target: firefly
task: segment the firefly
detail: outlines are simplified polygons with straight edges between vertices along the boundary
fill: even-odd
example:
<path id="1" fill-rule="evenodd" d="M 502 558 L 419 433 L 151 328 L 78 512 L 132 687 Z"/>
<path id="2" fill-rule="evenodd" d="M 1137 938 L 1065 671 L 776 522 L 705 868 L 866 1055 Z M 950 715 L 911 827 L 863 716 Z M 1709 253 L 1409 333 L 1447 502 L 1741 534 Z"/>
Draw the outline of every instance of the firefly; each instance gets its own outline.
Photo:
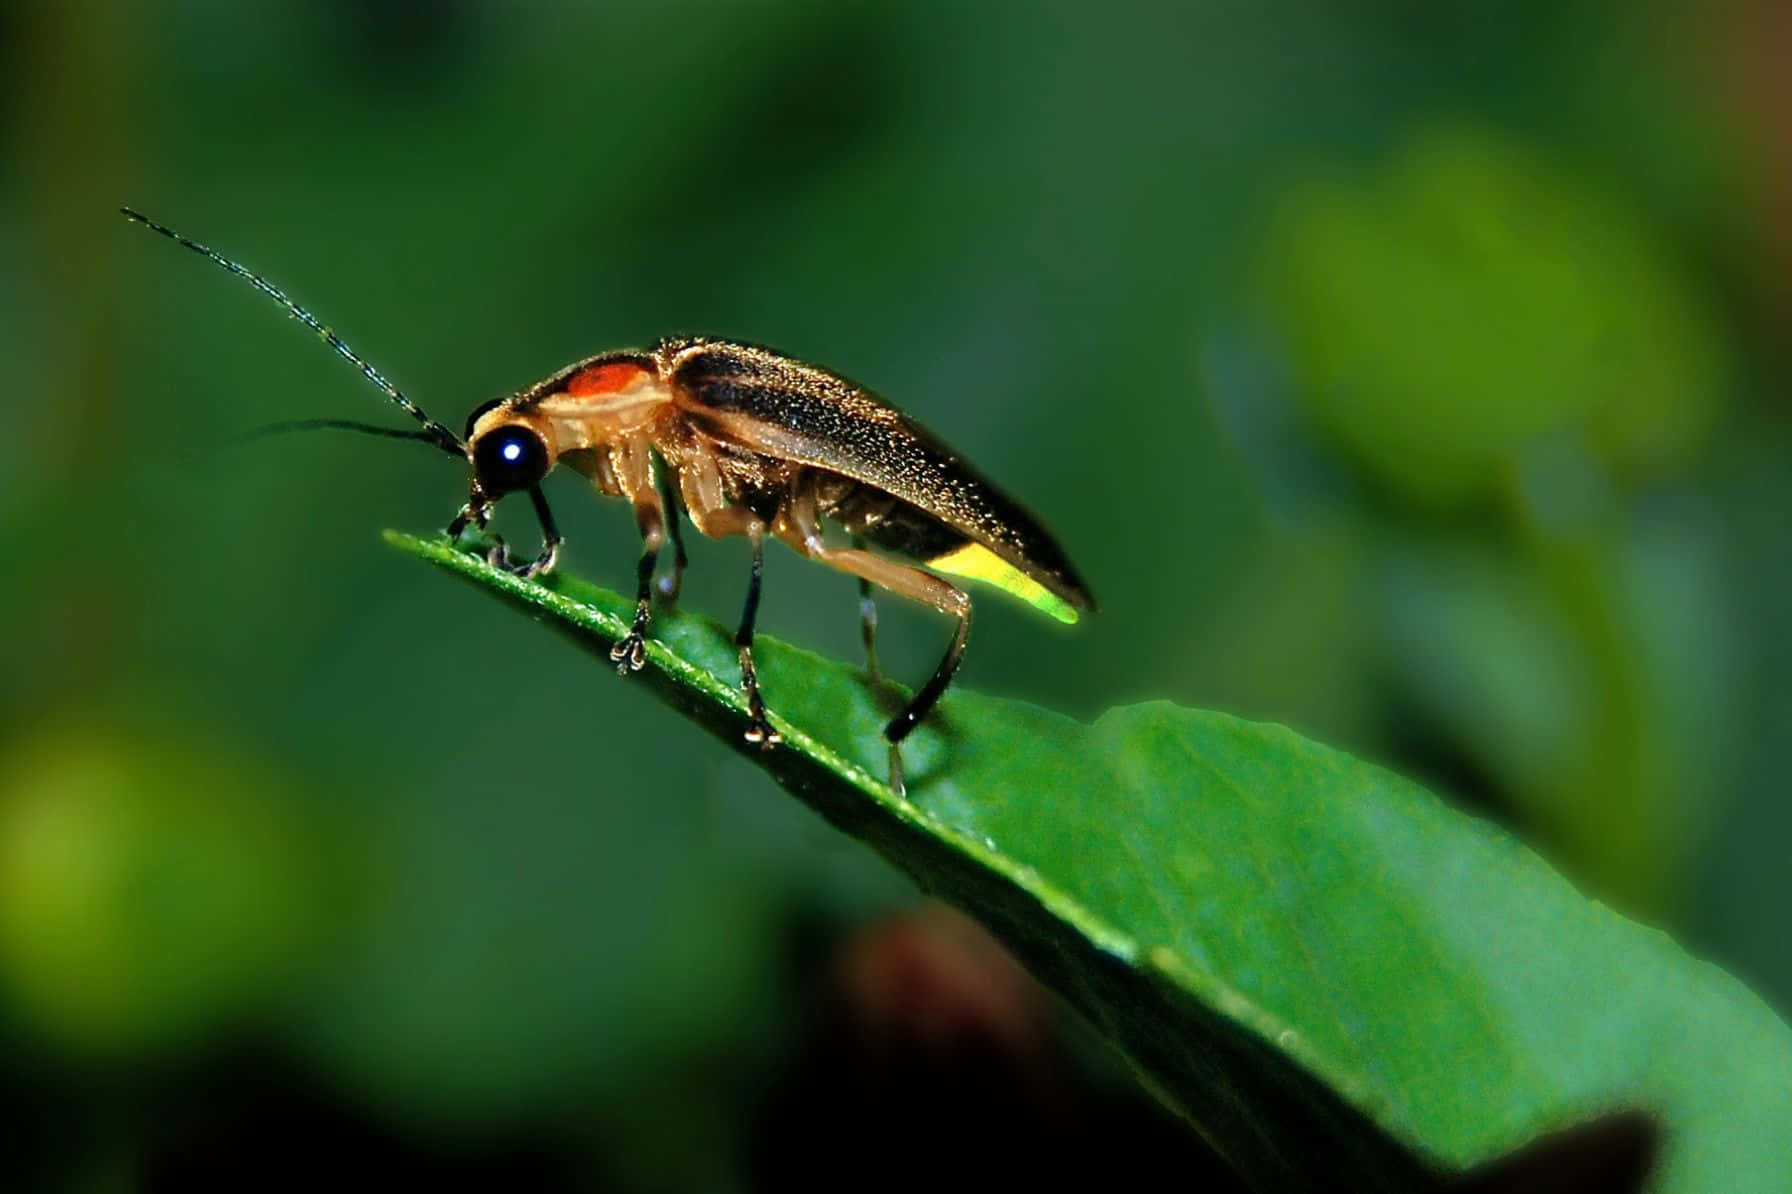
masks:
<path id="1" fill-rule="evenodd" d="M 541 547 L 533 558 L 517 559 L 501 539 L 490 540 L 488 563 L 527 579 L 552 571 L 564 544 L 540 484 L 558 464 L 582 474 L 602 493 L 629 502 L 641 537 L 632 625 L 610 652 L 621 674 L 641 669 L 654 608 L 655 571 L 663 549 L 671 543 L 673 568 L 657 589 L 664 600 L 675 600 L 687 562 L 681 519 L 709 538 L 745 537 L 752 547 L 751 572 L 735 639 L 748 714 L 743 738 L 767 750 L 782 741 L 768 719 L 752 654 L 767 537 L 778 539 L 801 555 L 857 578 L 868 672 L 876 679 L 874 586 L 938 610 L 956 620 L 952 638 L 931 677 L 885 727 L 892 788 L 903 791 L 900 744 L 936 705 L 963 661 L 971 620 L 970 595 L 947 577 L 987 584 L 1066 624 L 1097 608 L 1092 594 L 1052 535 L 1029 513 L 922 426 L 862 386 L 824 369 L 757 345 L 696 336 L 665 337 L 650 348 L 610 350 L 567 365 L 537 383 L 474 408 L 459 435 L 437 422 L 329 329 L 265 278 L 177 232 L 127 207 L 122 214 L 234 273 L 286 309 L 421 426 L 398 429 L 333 419 L 299 420 L 284 427 L 331 427 L 426 442 L 470 466 L 467 498 L 446 528 L 451 540 L 486 527 L 500 498 L 526 492 L 541 527 Z M 823 532 L 830 523 L 846 535 L 847 546 Z"/>

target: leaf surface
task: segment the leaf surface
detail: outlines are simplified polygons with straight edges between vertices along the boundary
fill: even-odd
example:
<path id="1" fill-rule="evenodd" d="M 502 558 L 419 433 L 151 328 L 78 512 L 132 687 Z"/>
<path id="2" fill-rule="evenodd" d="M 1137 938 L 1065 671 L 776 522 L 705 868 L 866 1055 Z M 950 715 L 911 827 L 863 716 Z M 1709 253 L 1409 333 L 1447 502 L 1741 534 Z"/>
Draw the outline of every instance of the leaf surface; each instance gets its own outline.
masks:
<path id="1" fill-rule="evenodd" d="M 1156 702 L 1114 709 L 1089 726 L 1026 704 L 955 689 L 904 748 L 909 800 L 885 787 L 886 749 L 879 731 L 900 700 L 853 667 L 759 636 L 755 658 L 783 747 L 763 753 L 740 740 L 746 720 L 731 632 L 702 616 L 658 614 L 644 672 L 630 678 L 747 755 L 810 807 L 982 921 L 1130 1056 L 1151 1087 L 1262 1188 L 1426 1189 L 1440 1173 L 1485 1163 L 1546 1132 L 1625 1106 L 1657 1115 L 1668 1131 L 1660 1190 L 1792 1191 L 1792 1031 L 1736 979 L 1687 955 L 1667 937 L 1589 900 L 1505 832 L 1460 813 L 1410 782 L 1282 728 Z M 632 601 L 557 573 L 544 584 L 516 579 L 445 543 L 388 533 L 393 544 L 468 579 L 595 652 L 607 667 L 609 646 L 626 632 Z"/>

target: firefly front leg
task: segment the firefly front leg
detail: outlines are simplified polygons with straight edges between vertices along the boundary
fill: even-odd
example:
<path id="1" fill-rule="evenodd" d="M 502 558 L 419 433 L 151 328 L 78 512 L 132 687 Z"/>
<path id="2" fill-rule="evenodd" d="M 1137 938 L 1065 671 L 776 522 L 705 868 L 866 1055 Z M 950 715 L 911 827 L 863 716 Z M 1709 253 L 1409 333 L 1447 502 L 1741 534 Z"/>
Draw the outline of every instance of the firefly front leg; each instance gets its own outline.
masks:
<path id="1" fill-rule="evenodd" d="M 563 541 L 541 489 L 537 486 L 529 490 L 542 532 L 542 547 L 537 557 L 528 563 L 518 564 L 512 556 L 506 543 L 500 537 L 488 553 L 488 562 L 494 567 L 503 569 L 523 579 L 529 579 L 552 570 L 557 561 L 557 555 Z"/>
<path id="2" fill-rule="evenodd" d="M 456 544 L 468 526 L 472 525 L 483 531 L 489 523 L 491 508 L 491 501 L 475 488 L 474 492 L 446 527 L 445 535 Z"/>

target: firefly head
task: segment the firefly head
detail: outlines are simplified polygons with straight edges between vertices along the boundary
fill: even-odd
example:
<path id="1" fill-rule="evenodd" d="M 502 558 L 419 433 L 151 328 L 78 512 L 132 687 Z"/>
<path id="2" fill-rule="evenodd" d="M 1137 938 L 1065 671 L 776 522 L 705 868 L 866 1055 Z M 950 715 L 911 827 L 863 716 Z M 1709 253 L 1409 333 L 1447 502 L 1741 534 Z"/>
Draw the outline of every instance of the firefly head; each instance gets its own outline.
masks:
<path id="1" fill-rule="evenodd" d="M 477 407 L 467 418 L 464 454 L 474 467 L 468 501 L 448 527 L 448 535 L 456 540 L 469 523 L 485 528 L 495 501 L 518 490 L 528 490 L 543 530 L 543 552 L 533 563 L 513 564 L 501 541 L 487 558 L 494 564 L 526 577 L 552 569 L 561 541 L 539 483 L 552 468 L 557 456 L 552 424 L 532 410 L 519 410 L 502 398 Z"/>
<path id="2" fill-rule="evenodd" d="M 551 425 L 532 412 L 516 410 L 501 399 L 484 404 L 468 417 L 466 432 L 466 453 L 474 469 L 470 506 L 478 510 L 509 493 L 535 488 L 555 463 Z"/>
<path id="3" fill-rule="evenodd" d="M 525 424 L 507 424 L 473 440 L 470 449 L 479 486 L 492 499 L 513 491 L 530 488 L 544 477 L 551 463 L 547 445 L 538 433 Z"/>

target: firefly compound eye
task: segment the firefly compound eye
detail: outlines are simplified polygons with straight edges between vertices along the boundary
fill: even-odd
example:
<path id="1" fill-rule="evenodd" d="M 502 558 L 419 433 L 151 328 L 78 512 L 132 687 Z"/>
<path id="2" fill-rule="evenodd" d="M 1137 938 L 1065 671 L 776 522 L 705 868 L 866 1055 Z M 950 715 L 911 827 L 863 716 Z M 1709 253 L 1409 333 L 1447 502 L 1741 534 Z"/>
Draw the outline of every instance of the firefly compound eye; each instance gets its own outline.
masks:
<path id="1" fill-rule="evenodd" d="M 539 482 L 548 470 L 550 464 L 546 447 L 540 436 L 525 426 L 512 424 L 494 429 L 478 439 L 473 446 L 474 464 L 481 487 L 490 495 L 528 488 Z"/>

